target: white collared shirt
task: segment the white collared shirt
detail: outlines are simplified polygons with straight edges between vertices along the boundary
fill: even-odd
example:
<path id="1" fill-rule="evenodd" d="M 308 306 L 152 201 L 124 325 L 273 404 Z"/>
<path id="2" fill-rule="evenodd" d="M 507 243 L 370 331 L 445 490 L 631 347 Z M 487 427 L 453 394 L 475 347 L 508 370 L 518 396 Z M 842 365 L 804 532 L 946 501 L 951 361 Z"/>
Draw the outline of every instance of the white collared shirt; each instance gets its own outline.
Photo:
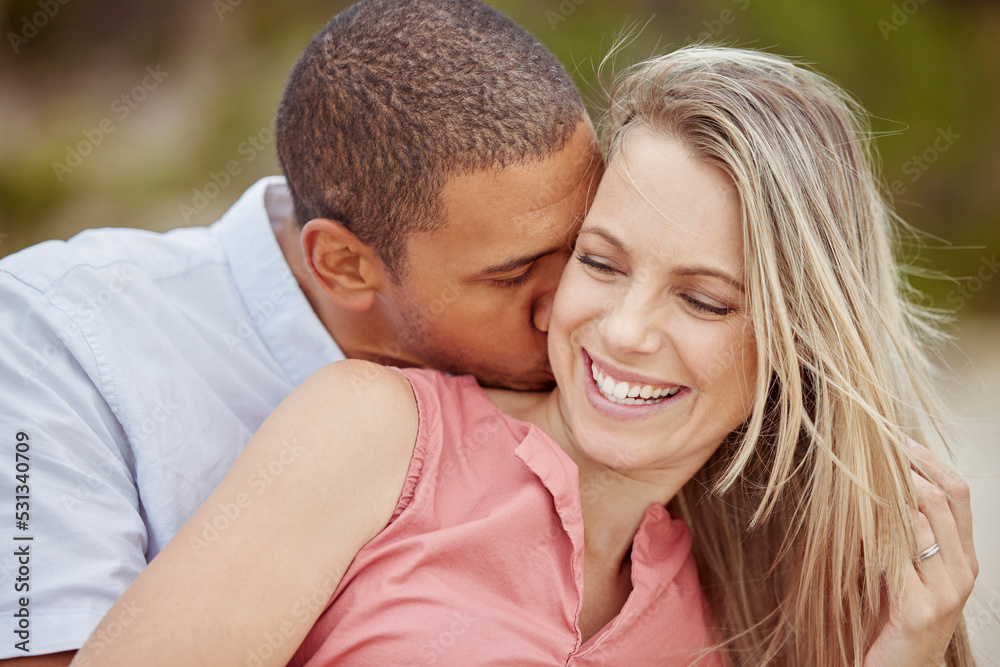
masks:
<path id="1" fill-rule="evenodd" d="M 85 231 L 66 242 L 48 241 L 0 260 L 0 496 L 7 519 L 0 523 L 0 634 L 0 658 L 28 655 L 18 648 L 19 611 L 27 606 L 30 655 L 78 648 L 121 593 L 211 493 L 261 423 L 298 384 L 322 366 L 344 356 L 317 317 L 289 269 L 271 228 L 288 211 L 288 196 L 283 177 L 260 180 L 217 222 L 208 228 L 184 228 L 161 234 L 127 228 Z"/>

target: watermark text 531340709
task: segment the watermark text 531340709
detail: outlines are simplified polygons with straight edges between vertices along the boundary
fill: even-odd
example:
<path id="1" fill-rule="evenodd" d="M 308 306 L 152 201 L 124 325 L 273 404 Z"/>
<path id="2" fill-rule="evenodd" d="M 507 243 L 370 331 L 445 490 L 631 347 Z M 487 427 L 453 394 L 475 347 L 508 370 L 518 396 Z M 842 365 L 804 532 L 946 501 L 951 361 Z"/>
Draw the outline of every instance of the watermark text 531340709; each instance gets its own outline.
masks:
<path id="1" fill-rule="evenodd" d="M 14 623 L 13 634 L 15 638 L 14 648 L 25 653 L 30 653 L 31 623 L 30 605 L 31 585 L 31 562 L 33 537 L 30 533 L 30 453 L 30 436 L 23 430 L 17 432 L 14 438 L 13 456 L 14 470 L 14 521 L 13 550 L 16 570 L 13 574 L 13 593 L 17 604 L 13 617 Z"/>

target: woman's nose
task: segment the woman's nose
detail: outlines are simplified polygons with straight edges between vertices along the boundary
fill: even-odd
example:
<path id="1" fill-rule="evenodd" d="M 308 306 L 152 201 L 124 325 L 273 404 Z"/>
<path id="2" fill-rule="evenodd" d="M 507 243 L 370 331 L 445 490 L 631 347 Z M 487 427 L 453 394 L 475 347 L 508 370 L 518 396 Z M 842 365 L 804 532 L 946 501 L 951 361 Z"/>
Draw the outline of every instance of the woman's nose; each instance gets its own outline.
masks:
<path id="1" fill-rule="evenodd" d="M 655 314 L 649 302 L 636 293 L 628 293 L 620 302 L 608 304 L 608 309 L 602 323 L 601 329 L 608 351 L 624 356 L 631 354 L 650 354 L 657 351 L 662 345 L 661 335 L 655 325 Z"/>

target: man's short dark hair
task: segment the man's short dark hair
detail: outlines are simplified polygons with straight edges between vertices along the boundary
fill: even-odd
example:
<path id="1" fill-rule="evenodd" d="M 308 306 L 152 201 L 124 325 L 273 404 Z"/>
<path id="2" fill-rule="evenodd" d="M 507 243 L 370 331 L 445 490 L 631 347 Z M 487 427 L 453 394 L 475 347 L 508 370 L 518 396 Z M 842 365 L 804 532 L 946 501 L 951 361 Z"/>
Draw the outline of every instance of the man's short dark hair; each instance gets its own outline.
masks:
<path id="1" fill-rule="evenodd" d="M 548 157 L 565 147 L 586 111 L 569 75 L 555 57 L 528 32 L 493 8 L 474 0 L 365 0 L 337 15 L 313 38 L 290 74 L 277 116 L 276 130 L 278 155 L 292 194 L 295 214 L 301 225 L 314 218 L 329 218 L 344 224 L 378 254 L 396 280 L 404 271 L 406 240 L 412 232 L 435 229 L 444 218 L 439 194 L 448 178 L 490 168 L 502 168 Z"/>

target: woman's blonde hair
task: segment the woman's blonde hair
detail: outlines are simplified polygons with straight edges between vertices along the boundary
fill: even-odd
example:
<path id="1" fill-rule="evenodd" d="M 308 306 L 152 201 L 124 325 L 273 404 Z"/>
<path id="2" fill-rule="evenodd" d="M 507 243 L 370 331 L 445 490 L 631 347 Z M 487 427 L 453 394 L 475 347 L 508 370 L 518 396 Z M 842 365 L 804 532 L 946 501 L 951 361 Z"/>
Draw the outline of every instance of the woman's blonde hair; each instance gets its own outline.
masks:
<path id="1" fill-rule="evenodd" d="M 680 140 L 695 157 L 724 169 L 738 188 L 744 225 L 745 283 L 759 360 L 755 404 L 750 417 L 674 500 L 672 509 L 690 525 L 702 584 L 710 601 L 724 652 L 732 664 L 860 665 L 889 599 L 900 594 L 916 548 L 911 510 L 915 505 L 905 435 L 923 443 L 941 438 L 943 413 L 935 396 L 925 345 L 938 335 L 935 321 L 913 304 L 892 252 L 896 220 L 879 187 L 864 113 L 840 88 L 822 76 L 769 53 L 695 45 L 631 68 L 614 88 L 607 123 L 610 160 L 622 150 L 624 139 L 637 128 Z M 948 665 L 974 664 L 962 625 L 947 652 Z"/>

